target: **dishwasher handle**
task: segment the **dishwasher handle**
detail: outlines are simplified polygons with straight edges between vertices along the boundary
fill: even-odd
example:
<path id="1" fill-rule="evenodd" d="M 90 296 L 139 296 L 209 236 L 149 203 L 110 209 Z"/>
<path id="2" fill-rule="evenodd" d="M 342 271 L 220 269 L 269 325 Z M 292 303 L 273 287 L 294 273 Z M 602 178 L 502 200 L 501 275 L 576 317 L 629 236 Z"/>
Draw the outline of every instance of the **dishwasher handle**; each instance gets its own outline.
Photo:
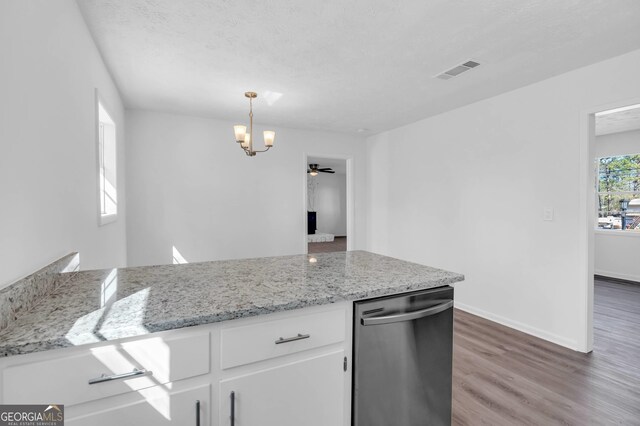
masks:
<path id="1" fill-rule="evenodd" d="M 434 302 L 442 302 L 434 306 L 425 309 L 403 313 L 390 315 L 361 318 L 361 324 L 365 326 L 386 324 L 398 322 L 409 321 L 437 314 L 453 307 L 453 300 L 434 300 Z"/>

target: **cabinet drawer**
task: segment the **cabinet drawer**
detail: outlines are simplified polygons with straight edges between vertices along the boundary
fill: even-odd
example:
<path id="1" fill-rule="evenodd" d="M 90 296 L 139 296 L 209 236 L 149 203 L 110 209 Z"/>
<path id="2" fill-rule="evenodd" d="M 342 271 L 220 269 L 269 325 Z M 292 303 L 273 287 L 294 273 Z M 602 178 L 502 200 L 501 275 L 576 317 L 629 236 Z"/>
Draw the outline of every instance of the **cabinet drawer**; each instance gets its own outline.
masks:
<path id="1" fill-rule="evenodd" d="M 344 308 L 330 311 L 303 315 L 296 315 L 289 318 L 270 320 L 261 323 L 222 329 L 221 334 L 221 368 L 225 369 L 285 355 L 344 341 L 345 337 L 346 315 Z"/>
<path id="2" fill-rule="evenodd" d="M 24 404 L 53 403 L 65 404 L 69 406 L 111 396 L 208 373 L 210 369 L 210 351 L 209 332 L 204 332 L 185 336 L 165 337 L 155 337 L 90 349 L 68 356 L 40 362 L 27 363 L 8 368 L 3 371 L 3 381 L 4 403 Z M 103 375 L 110 376 L 132 373 L 134 369 L 145 370 L 149 373 L 90 384 L 91 379 L 99 378 Z"/>

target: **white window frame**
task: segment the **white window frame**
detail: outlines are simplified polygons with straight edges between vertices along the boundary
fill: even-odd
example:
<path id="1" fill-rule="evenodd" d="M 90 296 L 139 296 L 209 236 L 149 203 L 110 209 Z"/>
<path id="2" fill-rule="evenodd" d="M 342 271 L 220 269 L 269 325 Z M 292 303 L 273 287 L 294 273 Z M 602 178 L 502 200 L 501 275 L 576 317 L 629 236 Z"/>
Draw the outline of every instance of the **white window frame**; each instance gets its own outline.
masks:
<path id="1" fill-rule="evenodd" d="M 117 221 L 117 174 L 117 125 L 110 111 L 111 110 L 101 97 L 97 89 L 95 91 L 95 124 L 97 171 L 97 195 L 98 225 L 101 226 Z M 104 130 L 105 126 L 112 126 L 114 138 L 113 143 L 113 167 L 115 175 L 115 179 L 112 183 L 115 206 L 108 212 L 105 210 L 106 206 L 106 197 L 109 197 L 106 190 L 107 184 L 105 169 L 104 140 Z M 101 109 L 106 113 L 108 120 L 101 119 Z"/>

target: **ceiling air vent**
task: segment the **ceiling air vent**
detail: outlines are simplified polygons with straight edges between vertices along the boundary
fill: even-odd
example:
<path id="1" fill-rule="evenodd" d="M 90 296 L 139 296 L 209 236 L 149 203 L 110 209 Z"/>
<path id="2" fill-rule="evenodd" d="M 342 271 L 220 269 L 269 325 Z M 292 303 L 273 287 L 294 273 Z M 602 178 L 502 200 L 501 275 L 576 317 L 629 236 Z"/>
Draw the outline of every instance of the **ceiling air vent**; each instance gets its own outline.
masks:
<path id="1" fill-rule="evenodd" d="M 436 76 L 436 78 L 447 80 L 457 76 L 467 71 L 480 65 L 479 63 L 472 60 L 466 62 L 450 69 Z"/>

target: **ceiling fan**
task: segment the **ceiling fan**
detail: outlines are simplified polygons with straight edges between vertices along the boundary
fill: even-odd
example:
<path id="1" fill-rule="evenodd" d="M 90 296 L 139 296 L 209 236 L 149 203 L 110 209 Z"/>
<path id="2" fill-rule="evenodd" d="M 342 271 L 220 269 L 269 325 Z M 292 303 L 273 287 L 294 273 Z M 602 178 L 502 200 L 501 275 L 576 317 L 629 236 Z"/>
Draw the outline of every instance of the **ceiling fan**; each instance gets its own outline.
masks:
<path id="1" fill-rule="evenodd" d="M 330 173 L 332 174 L 336 172 L 332 169 L 328 167 L 323 168 L 319 168 L 318 164 L 309 164 L 309 168 L 306 172 L 312 176 L 316 176 L 319 172 L 326 173 Z"/>

